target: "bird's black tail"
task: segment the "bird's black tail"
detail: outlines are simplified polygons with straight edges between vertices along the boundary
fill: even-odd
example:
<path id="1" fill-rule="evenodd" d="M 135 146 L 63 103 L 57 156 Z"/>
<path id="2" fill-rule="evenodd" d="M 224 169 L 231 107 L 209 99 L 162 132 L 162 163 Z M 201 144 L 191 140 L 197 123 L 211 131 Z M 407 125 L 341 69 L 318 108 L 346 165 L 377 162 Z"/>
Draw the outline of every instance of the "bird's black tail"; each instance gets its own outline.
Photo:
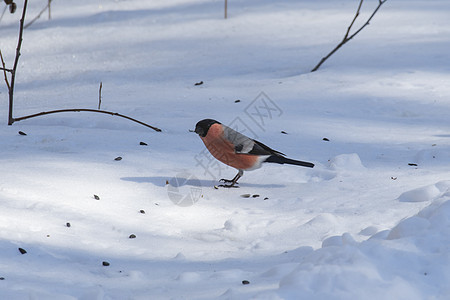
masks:
<path id="1" fill-rule="evenodd" d="M 265 162 L 275 163 L 282 164 L 289 164 L 296 165 L 313 168 L 314 166 L 314 164 L 309 162 L 300 161 L 291 159 L 276 155 L 272 155 L 266 159 Z"/>

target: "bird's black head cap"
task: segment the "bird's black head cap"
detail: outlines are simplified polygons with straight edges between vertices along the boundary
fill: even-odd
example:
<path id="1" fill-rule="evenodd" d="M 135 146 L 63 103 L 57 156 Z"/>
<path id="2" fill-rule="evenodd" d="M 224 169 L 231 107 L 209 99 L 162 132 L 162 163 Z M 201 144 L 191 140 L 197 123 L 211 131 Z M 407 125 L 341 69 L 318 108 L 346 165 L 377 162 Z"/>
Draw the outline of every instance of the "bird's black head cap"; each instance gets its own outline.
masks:
<path id="1" fill-rule="evenodd" d="M 196 124 L 195 132 L 200 135 L 198 136 L 204 137 L 206 136 L 210 127 L 214 124 L 221 124 L 221 123 L 215 120 L 211 119 L 205 119 L 200 121 Z"/>

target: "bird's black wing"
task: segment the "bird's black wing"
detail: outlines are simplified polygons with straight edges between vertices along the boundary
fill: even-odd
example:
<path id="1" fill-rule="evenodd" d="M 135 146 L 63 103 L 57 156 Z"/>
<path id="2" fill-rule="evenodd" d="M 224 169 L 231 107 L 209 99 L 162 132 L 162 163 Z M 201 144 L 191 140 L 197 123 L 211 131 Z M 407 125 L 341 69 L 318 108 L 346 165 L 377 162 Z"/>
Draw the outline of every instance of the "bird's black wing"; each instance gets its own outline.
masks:
<path id="1" fill-rule="evenodd" d="M 256 140 L 252 140 L 254 141 L 254 145 L 252 149 L 248 154 L 259 155 L 279 155 L 284 156 L 286 155 L 282 153 L 271 148 L 260 142 Z"/>
<path id="2" fill-rule="evenodd" d="M 254 155 L 285 155 L 278 151 L 274 150 L 260 142 L 250 138 L 238 132 L 233 129 L 223 125 L 224 129 L 224 137 L 233 144 L 236 153 L 242 153 Z"/>

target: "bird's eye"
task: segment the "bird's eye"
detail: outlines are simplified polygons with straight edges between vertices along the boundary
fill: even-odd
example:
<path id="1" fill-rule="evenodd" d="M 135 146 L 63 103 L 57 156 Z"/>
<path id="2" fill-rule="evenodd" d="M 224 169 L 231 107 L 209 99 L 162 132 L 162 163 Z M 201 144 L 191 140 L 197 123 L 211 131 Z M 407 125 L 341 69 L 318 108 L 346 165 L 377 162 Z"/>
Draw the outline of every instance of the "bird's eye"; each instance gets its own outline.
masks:
<path id="1" fill-rule="evenodd" d="M 195 132 L 201 136 L 204 134 L 202 133 L 204 133 L 202 128 L 200 127 L 196 127 L 195 130 Z"/>

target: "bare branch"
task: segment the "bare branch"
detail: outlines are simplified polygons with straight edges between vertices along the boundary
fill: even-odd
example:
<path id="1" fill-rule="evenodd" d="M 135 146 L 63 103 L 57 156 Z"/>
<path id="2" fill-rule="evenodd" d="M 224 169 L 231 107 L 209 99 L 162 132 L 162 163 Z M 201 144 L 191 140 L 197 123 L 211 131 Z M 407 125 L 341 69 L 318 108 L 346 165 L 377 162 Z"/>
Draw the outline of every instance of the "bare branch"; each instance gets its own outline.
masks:
<path id="1" fill-rule="evenodd" d="M 10 73 L 14 70 L 10 69 L 4 67 L 0 67 L 0 68 L 1 71 L 10 72 Z"/>
<path id="2" fill-rule="evenodd" d="M 8 6 L 5 6 L 1 15 L 0 16 L 0 21 L 1 21 L 6 11 L 7 7 Z"/>
<path id="3" fill-rule="evenodd" d="M 20 55 L 20 53 L 23 37 L 24 22 L 25 18 L 28 0 L 24 0 L 24 4 L 22 14 L 22 16 L 20 20 L 19 35 L 18 42 L 16 50 L 16 54 L 14 63 L 13 68 L 11 72 L 11 80 L 9 88 L 9 108 L 8 121 L 8 125 L 12 125 L 14 123 L 13 112 L 13 98 L 15 82 L 15 77 L 18 63 Z"/>
<path id="4" fill-rule="evenodd" d="M 360 0 L 360 4 L 359 2 L 358 8 L 352 21 L 348 28 L 344 37 L 340 43 L 328 54 L 320 60 L 320 62 L 310 71 L 312 72 L 317 71 L 324 62 L 330 57 L 340 48 L 354 37 L 368 25 L 374 16 L 378 11 L 380 8 L 387 0 L 379 0 L 377 7 L 375 9 L 371 15 L 367 20 L 356 32 L 349 36 L 351 30 L 355 22 L 359 15 L 362 4 L 364 0 Z"/>
<path id="5" fill-rule="evenodd" d="M 48 0 L 48 18 L 50 21 L 51 17 L 51 1 L 53 0 Z"/>
<path id="6" fill-rule="evenodd" d="M 100 82 L 99 99 L 99 110 L 91 109 L 64 109 L 42 112 L 17 118 L 13 118 L 13 99 L 15 79 L 16 72 L 20 55 L 23 37 L 24 23 L 26 11 L 28 0 L 24 0 L 24 5 L 22 15 L 20 22 L 19 35 L 14 64 L 12 69 L 6 69 L 5 64 L 1 51 L 0 50 L 0 54 L 2 65 L 1 70 L 3 70 L 5 78 L 5 81 L 8 87 L 9 93 L 9 108 L 8 125 L 11 125 L 15 122 L 40 116 L 57 113 L 68 112 L 90 112 L 107 114 L 124 118 L 142 125 L 152 129 L 160 133 L 161 129 L 127 116 L 117 113 L 101 110 L 100 111 L 101 91 L 102 84 Z M 11 72 L 11 82 L 9 83 L 6 72 Z M 51 0 L 49 0 L 46 8 L 50 6 Z M 40 16 L 45 9 L 38 15 Z M 34 20 L 27 25 L 28 27 Z"/>
<path id="7" fill-rule="evenodd" d="M 225 0 L 224 11 L 224 18 L 227 19 L 227 16 L 228 12 L 227 14 L 228 8 L 227 10 L 228 4 L 227 6 L 228 2 L 229 1 Z"/>
<path id="8" fill-rule="evenodd" d="M 5 83 L 6 83 L 8 90 L 9 92 L 10 86 L 6 72 L 12 72 L 12 70 L 11 69 L 7 69 L 5 66 L 5 64 L 1 50 L 0 51 L 0 55 L 2 66 L 1 70 L 3 70 Z"/>
<path id="9" fill-rule="evenodd" d="M 17 118 L 14 119 L 15 122 L 36 117 L 41 116 L 58 113 L 69 112 L 87 112 L 100 113 L 107 114 L 124 118 L 142 125 L 152 129 L 158 132 L 161 132 L 161 129 L 158 128 L 150 125 L 141 121 L 135 119 L 122 114 L 108 111 L 91 109 L 61 109 L 59 110 L 55 110 L 43 112 L 38 113 L 21 117 Z"/>
<path id="10" fill-rule="evenodd" d="M 347 30 L 347 31 L 344 37 L 344 40 L 347 39 L 352 27 L 354 24 L 360 13 L 360 10 L 362 6 L 364 0 L 360 0 L 360 2 L 358 6 L 357 10 L 353 19 Z"/>
<path id="11" fill-rule="evenodd" d="M 355 36 L 364 28 L 368 25 L 370 24 L 370 22 L 374 16 L 378 11 L 380 9 L 381 5 L 385 3 L 388 0 L 379 0 L 379 4 L 378 5 L 375 9 L 371 15 L 367 20 L 363 26 L 358 29 L 355 33 L 348 38 L 348 40 L 352 39 Z"/>
<path id="12" fill-rule="evenodd" d="M 48 9 L 49 11 L 49 20 L 50 18 L 50 8 L 51 0 L 49 0 L 46 6 L 40 11 L 38 15 L 26 24 L 24 28 L 26 29 L 27 28 L 32 25 L 35 21 L 39 19 L 44 12 Z"/>
<path id="13" fill-rule="evenodd" d="M 100 82 L 99 91 L 99 96 L 98 105 L 98 109 L 99 111 L 101 107 L 102 93 L 102 82 Z"/>

